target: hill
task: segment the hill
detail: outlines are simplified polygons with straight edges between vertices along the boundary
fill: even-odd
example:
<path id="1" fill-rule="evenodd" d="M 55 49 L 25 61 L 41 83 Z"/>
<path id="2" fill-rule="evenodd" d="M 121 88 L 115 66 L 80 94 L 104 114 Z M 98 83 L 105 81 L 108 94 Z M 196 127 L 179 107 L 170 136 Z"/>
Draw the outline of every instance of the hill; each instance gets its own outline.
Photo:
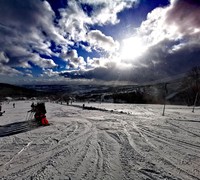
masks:
<path id="1" fill-rule="evenodd" d="M 14 85 L 4 83 L 0 83 L 0 98 L 3 99 L 6 97 L 10 97 L 14 98 L 19 97 L 33 97 L 41 95 L 41 93 L 32 89 L 30 89 Z"/>

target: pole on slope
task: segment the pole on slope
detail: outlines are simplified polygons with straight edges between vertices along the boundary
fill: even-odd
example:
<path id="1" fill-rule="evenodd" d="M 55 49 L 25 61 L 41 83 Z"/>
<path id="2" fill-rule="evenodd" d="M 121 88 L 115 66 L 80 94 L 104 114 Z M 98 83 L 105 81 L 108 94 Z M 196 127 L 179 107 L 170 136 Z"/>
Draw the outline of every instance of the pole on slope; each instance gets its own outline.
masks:
<path id="1" fill-rule="evenodd" d="M 164 104 L 162 116 L 166 115 L 165 114 L 165 110 L 166 102 L 166 97 L 168 93 L 167 84 L 169 83 L 165 83 L 165 91 Z"/>
<path id="2" fill-rule="evenodd" d="M 198 91 L 196 94 L 194 103 L 192 112 L 194 113 L 194 111 L 198 97 L 198 93 L 199 95 Z"/>

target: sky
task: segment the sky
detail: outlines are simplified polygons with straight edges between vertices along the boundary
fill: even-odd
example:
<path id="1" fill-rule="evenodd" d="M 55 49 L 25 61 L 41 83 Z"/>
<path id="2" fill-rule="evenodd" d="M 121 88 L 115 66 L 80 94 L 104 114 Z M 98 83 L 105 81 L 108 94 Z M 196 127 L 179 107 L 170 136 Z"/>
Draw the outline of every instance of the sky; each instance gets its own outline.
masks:
<path id="1" fill-rule="evenodd" d="M 121 83 L 133 84 L 149 82 L 170 77 L 175 77 L 181 74 L 187 73 L 192 67 L 200 65 L 200 0 L 194 0 L 94 0 L 28 0 L 24 1 L 20 0 L 0 0 L 0 82 L 15 84 L 57 84 L 80 83 L 108 83 L 123 84 Z"/>

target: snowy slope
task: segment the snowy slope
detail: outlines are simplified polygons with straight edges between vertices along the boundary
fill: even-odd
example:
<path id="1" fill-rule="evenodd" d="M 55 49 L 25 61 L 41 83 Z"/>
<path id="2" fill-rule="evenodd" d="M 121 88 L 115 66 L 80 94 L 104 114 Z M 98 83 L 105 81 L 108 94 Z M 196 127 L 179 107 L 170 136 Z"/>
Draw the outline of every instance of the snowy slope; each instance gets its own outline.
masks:
<path id="1" fill-rule="evenodd" d="M 162 116 L 162 105 L 135 105 L 113 104 L 87 104 L 85 105 L 114 111 L 104 111 L 88 110 L 76 107 L 50 103 L 46 103 L 47 111 L 47 117 L 51 125 L 44 127 L 39 127 L 35 126 L 34 122 L 26 121 L 26 113 L 30 108 L 31 102 L 16 102 L 16 108 L 12 108 L 12 104 L 4 104 L 2 109 L 7 112 L 2 116 L 0 116 L 0 178 L 8 180 L 13 179 L 17 180 L 26 179 L 69 179 L 76 180 L 93 179 L 117 180 L 128 179 L 132 180 L 143 179 L 168 179 L 173 180 L 177 179 L 192 180 L 196 180 L 200 179 L 200 109 L 196 109 L 194 114 L 190 108 L 183 106 L 166 106 L 166 116 Z M 76 105 L 83 106 L 77 103 Z"/>

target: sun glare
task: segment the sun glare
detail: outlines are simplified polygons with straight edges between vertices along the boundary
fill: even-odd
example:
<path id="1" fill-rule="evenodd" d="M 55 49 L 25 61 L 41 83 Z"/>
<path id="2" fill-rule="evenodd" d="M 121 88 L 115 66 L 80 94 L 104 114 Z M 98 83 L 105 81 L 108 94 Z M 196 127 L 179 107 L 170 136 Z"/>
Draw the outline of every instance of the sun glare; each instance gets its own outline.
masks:
<path id="1" fill-rule="evenodd" d="M 146 48 L 141 39 L 142 38 L 136 37 L 130 37 L 132 38 L 125 39 L 123 40 L 121 52 L 120 55 L 121 53 L 121 58 L 123 59 L 130 60 L 134 60 L 138 57 L 142 55 L 146 49 Z"/>

